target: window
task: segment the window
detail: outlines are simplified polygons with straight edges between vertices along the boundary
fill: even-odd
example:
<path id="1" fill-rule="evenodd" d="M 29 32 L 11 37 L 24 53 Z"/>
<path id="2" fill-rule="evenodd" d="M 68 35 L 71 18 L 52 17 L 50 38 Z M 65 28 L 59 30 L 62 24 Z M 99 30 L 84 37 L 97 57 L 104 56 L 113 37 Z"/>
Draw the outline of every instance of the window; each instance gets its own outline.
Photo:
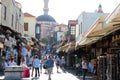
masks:
<path id="1" fill-rule="evenodd" d="M 6 14 L 7 10 L 6 6 L 4 6 L 4 20 L 6 20 Z"/>
<path id="2" fill-rule="evenodd" d="M 80 29 L 82 35 L 82 21 L 81 23 L 81 27 L 80 25 L 81 29 L 80 27 L 81 31 Z"/>
<path id="3" fill-rule="evenodd" d="M 71 26 L 71 34 L 74 35 L 75 35 L 75 26 Z"/>
<path id="4" fill-rule="evenodd" d="M 13 28 L 13 23 L 14 15 L 12 15 L 11 25 Z"/>
<path id="5" fill-rule="evenodd" d="M 28 31 L 28 23 L 24 23 L 24 31 Z"/>
<path id="6" fill-rule="evenodd" d="M 40 26 L 37 25 L 36 28 L 36 33 L 39 34 L 40 34 Z"/>

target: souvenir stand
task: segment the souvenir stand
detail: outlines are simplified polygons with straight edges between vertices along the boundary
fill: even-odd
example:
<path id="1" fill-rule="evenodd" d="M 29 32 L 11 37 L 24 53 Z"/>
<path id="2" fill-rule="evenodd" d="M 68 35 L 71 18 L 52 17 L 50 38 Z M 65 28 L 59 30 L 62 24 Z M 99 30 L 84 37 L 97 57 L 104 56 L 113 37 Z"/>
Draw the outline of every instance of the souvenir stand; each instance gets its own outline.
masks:
<path id="1" fill-rule="evenodd" d="M 117 74 L 118 80 L 120 80 L 120 50 L 117 54 L 117 63 L 118 61 L 117 68 Z"/>
<path id="2" fill-rule="evenodd" d="M 98 75 L 98 80 L 106 80 L 107 78 L 106 71 L 107 65 L 107 61 L 106 63 L 107 59 L 106 61 L 107 56 L 104 54 L 105 55 L 100 55 L 98 59 L 98 73 L 99 77 Z"/>
<path id="3" fill-rule="evenodd" d="M 111 54 L 107 54 L 107 80 L 118 80 L 117 77 L 117 55 L 114 53 L 109 53 Z"/>
<path id="4" fill-rule="evenodd" d="M 112 39 L 111 44 L 109 50 L 110 52 L 111 50 L 111 53 L 107 55 L 107 67 L 108 65 L 107 69 L 108 68 L 107 72 L 108 70 L 107 75 L 107 80 L 120 80 L 120 37 L 119 33 L 120 35 L 119 30 L 117 33 L 116 31 L 116 35 L 115 33 L 113 37 L 112 35 Z"/>

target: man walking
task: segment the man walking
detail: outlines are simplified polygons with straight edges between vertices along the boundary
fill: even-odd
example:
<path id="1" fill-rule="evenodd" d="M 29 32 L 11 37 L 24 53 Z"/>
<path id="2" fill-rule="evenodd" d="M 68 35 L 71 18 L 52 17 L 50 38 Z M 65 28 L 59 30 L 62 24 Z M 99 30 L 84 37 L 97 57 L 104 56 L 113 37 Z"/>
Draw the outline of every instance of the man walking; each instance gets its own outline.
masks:
<path id="1" fill-rule="evenodd" d="M 47 60 L 46 62 L 48 73 L 48 80 L 51 80 L 51 75 L 53 68 L 54 64 L 54 60 L 52 59 L 52 55 L 50 55 Z"/>
<path id="2" fill-rule="evenodd" d="M 35 69 L 35 77 L 38 77 L 36 76 L 40 77 L 39 69 L 40 61 L 41 60 L 39 60 L 37 55 L 35 55 L 35 58 L 33 62 L 33 65 Z"/>

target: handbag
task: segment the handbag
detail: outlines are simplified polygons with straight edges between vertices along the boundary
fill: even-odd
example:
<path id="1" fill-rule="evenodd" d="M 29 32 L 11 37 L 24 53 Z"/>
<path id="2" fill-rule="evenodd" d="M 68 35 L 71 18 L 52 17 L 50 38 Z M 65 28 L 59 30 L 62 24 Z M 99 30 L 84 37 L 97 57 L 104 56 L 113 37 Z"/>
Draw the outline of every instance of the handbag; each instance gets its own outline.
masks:
<path id="1" fill-rule="evenodd" d="M 47 69 L 47 65 L 45 63 L 43 66 L 44 69 Z"/>

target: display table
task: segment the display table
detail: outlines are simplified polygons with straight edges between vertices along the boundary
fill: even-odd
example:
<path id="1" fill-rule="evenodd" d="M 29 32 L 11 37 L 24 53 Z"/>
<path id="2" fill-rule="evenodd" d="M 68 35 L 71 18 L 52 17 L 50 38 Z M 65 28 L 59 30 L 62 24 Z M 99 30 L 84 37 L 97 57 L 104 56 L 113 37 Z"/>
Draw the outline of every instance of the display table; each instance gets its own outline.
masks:
<path id="1" fill-rule="evenodd" d="M 23 67 L 21 66 L 8 66 L 7 68 L 6 66 L 5 73 L 5 80 L 17 80 L 15 79 L 20 80 L 22 77 L 23 79 Z"/>

